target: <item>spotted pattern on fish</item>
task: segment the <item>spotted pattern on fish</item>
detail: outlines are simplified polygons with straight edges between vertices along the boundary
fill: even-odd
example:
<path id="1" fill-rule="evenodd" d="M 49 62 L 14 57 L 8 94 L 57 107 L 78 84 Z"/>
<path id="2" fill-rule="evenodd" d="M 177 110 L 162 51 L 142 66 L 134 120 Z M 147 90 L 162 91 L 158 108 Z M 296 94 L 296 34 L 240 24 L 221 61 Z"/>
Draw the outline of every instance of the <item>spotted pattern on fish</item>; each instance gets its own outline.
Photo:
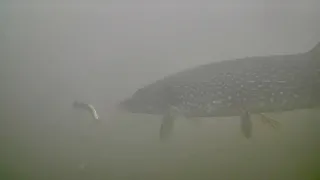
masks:
<path id="1" fill-rule="evenodd" d="M 156 114 L 164 114 L 168 106 L 176 106 L 183 115 L 190 117 L 206 117 L 239 115 L 239 108 L 243 108 L 253 113 L 279 111 L 320 106 L 320 57 L 314 49 L 320 49 L 320 43 L 310 52 L 291 55 L 283 55 L 260 57 L 254 57 L 227 61 L 217 62 L 201 66 L 174 74 L 140 89 L 129 99 L 125 101 L 125 106 L 130 112 Z"/>

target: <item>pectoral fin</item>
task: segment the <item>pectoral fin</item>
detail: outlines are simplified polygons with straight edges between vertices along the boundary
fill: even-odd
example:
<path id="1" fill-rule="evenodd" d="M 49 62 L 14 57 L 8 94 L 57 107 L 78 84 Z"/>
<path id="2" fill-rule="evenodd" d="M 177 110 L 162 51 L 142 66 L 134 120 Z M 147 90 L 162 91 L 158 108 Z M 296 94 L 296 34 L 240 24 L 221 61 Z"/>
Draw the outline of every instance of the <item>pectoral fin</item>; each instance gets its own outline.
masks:
<path id="1" fill-rule="evenodd" d="M 176 113 L 173 111 L 175 111 L 174 107 L 170 107 L 164 116 L 163 115 L 162 122 L 160 130 L 160 139 L 161 141 L 165 141 L 171 138 L 173 132 L 174 124 L 174 120 L 176 117 Z"/>
<path id="2" fill-rule="evenodd" d="M 244 136 L 248 139 L 252 137 L 252 123 L 249 112 L 247 111 L 242 111 L 241 117 L 240 121 L 241 119 L 241 130 Z"/>

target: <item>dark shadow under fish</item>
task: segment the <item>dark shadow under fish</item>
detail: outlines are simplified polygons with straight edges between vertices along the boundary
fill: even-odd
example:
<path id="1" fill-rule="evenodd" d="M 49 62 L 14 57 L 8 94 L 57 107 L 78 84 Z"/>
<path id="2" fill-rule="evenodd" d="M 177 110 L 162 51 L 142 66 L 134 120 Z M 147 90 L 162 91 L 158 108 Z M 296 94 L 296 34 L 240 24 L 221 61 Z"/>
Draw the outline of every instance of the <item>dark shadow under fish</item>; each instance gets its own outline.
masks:
<path id="1" fill-rule="evenodd" d="M 177 113 L 187 118 L 196 117 L 213 117 L 236 116 L 240 117 L 241 121 L 241 130 L 246 138 L 252 137 L 252 123 L 250 118 L 250 114 L 260 114 L 268 112 L 279 112 L 289 110 L 309 108 L 320 106 L 320 43 L 319 43 L 308 52 L 288 55 L 280 55 L 253 57 L 211 63 L 176 73 L 148 85 L 138 90 L 129 98 L 124 100 L 119 104 L 119 108 L 134 113 L 156 114 L 163 116 L 162 123 L 160 130 L 160 138 L 163 139 L 169 138 L 173 129 L 175 115 L 170 114 L 173 110 Z M 263 115 L 263 121 L 274 127 L 278 122 Z"/>

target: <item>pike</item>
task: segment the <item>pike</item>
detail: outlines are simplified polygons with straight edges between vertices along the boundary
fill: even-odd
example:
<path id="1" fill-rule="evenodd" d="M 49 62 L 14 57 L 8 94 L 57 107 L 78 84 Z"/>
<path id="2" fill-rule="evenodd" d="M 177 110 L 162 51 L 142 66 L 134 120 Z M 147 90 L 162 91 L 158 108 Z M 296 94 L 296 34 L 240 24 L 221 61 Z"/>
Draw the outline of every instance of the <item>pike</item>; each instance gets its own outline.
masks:
<path id="1" fill-rule="evenodd" d="M 129 98 L 125 99 L 119 103 L 118 107 L 123 110 L 133 113 L 138 113 L 162 115 L 162 122 L 160 130 L 160 140 L 168 139 L 173 131 L 174 121 L 178 115 L 188 118 L 207 117 L 219 117 L 236 116 L 240 117 L 241 123 L 241 130 L 246 138 L 252 137 L 252 123 L 250 118 L 252 114 L 259 114 L 263 116 L 263 121 L 275 127 L 279 124 L 276 120 L 267 117 L 262 113 L 273 112 L 279 112 L 298 109 L 314 108 L 320 106 L 320 42 L 307 52 L 285 55 L 258 56 L 224 61 L 215 62 L 199 66 L 172 74 L 145 86 L 139 89 Z"/>

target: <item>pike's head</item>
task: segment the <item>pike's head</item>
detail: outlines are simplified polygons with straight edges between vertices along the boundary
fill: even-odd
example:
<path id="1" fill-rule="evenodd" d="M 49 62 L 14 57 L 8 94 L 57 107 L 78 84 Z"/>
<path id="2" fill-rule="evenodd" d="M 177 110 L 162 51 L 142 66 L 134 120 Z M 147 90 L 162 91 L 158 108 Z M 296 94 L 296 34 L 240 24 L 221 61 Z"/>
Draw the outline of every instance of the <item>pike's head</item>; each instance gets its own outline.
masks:
<path id="1" fill-rule="evenodd" d="M 170 105 L 170 101 L 168 98 L 168 93 L 165 88 L 142 88 L 137 91 L 129 98 L 125 99 L 118 104 L 117 109 L 126 112 L 134 113 L 153 114 L 162 114 L 164 111 L 168 106 L 169 103 Z"/>

